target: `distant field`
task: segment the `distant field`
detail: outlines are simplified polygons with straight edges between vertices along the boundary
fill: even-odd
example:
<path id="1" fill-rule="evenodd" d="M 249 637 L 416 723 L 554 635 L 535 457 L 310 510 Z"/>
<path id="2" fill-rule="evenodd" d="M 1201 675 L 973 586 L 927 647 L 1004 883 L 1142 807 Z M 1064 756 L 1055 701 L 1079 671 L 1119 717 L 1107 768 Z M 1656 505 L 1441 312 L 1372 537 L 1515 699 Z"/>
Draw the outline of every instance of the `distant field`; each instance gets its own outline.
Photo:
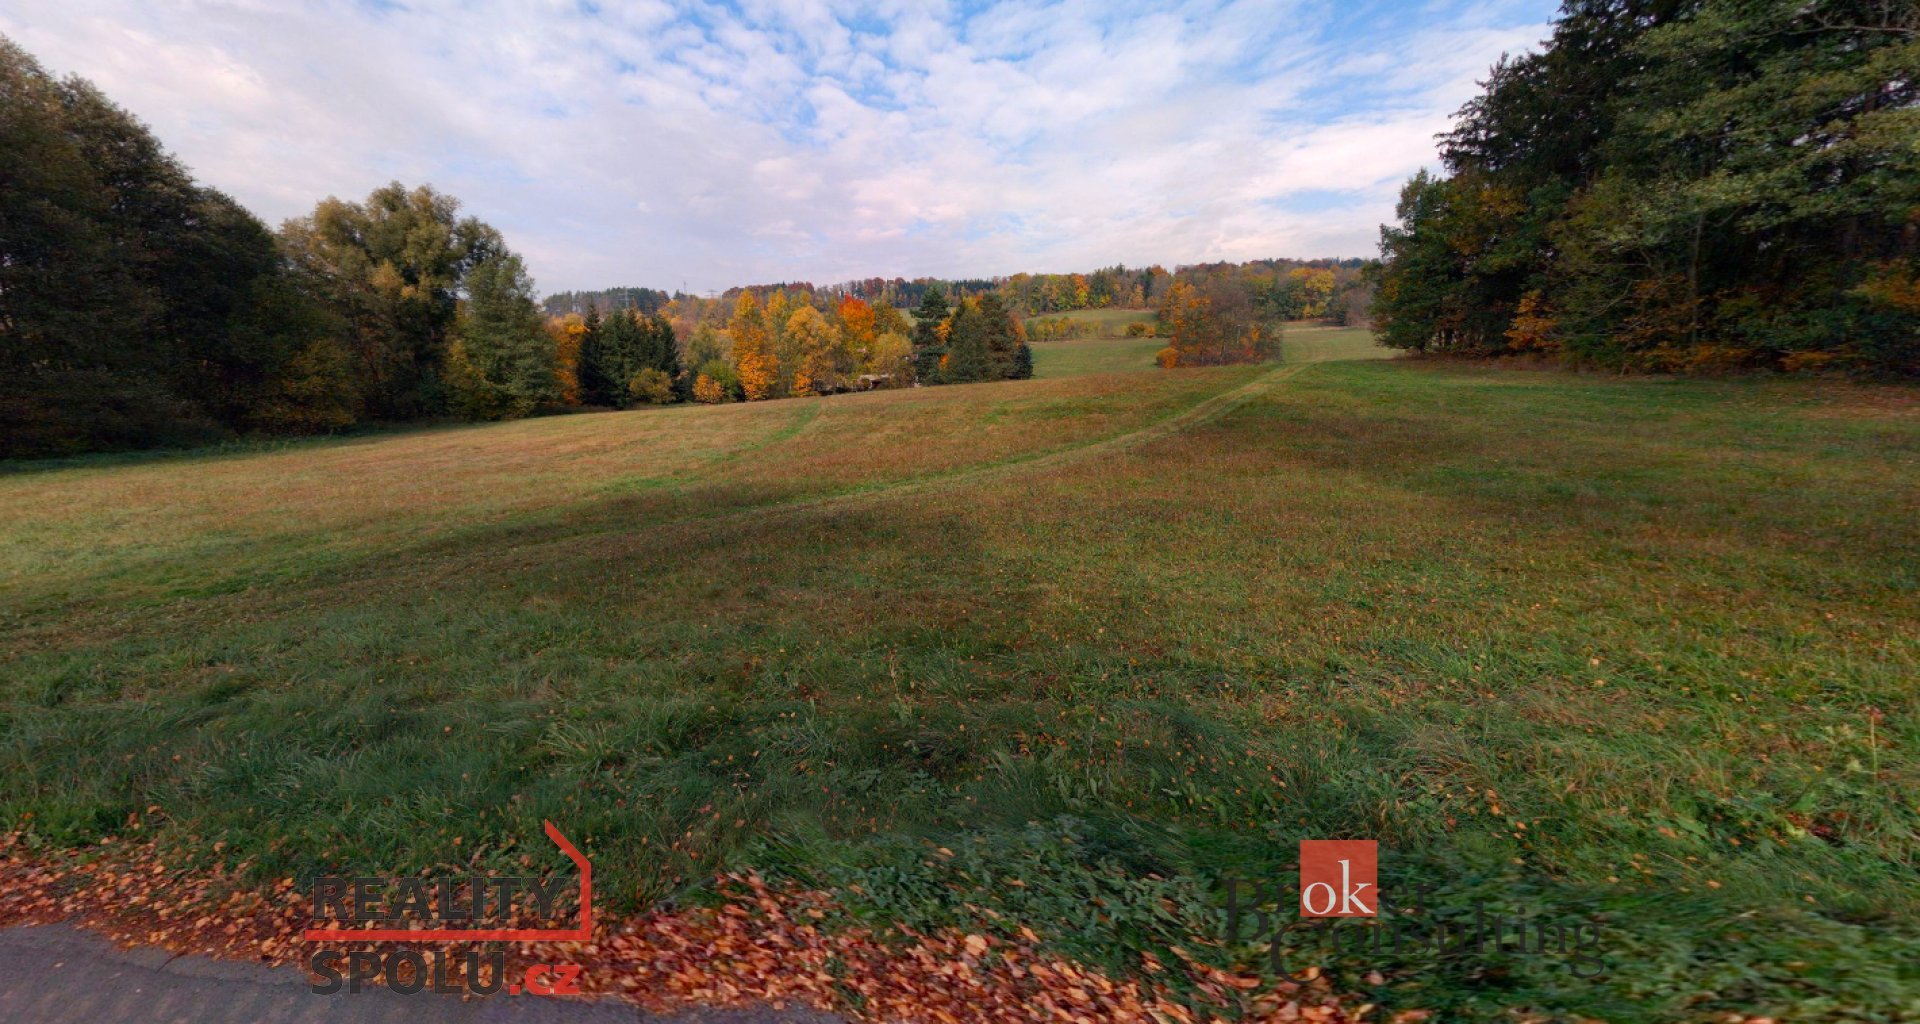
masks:
<path id="1" fill-rule="evenodd" d="M 1122 323 L 1115 337 L 1049 342 L 1033 345 L 1037 378 L 1049 379 L 1097 373 L 1155 370 L 1155 355 L 1166 343 L 1164 339 L 1123 337 L 1124 321 L 1113 313 L 1151 321 L 1150 313 L 1100 310 L 1078 312 L 1069 316 L 1093 319 L 1089 314 L 1104 314 L 1107 321 Z M 1377 346 L 1367 328 L 1334 328 L 1315 325 L 1288 325 L 1283 332 L 1283 359 L 1288 362 L 1312 362 L 1349 359 L 1390 358 L 1395 352 Z"/>
<path id="2" fill-rule="evenodd" d="M 1097 337 L 1124 338 L 1127 324 L 1138 322 L 1152 323 L 1156 315 L 1153 310 L 1103 309 L 1090 309 L 1059 313 L 1035 314 L 1039 317 L 1050 318 L 1063 318 L 1070 321 L 1093 324 Z"/>
<path id="3" fill-rule="evenodd" d="M 1044 380 L 1098 373 L 1150 371 L 1155 369 L 1155 353 L 1166 344 L 1163 340 L 1147 338 L 1094 339 L 1054 341 L 1033 345 L 1035 376 Z"/>
<path id="4" fill-rule="evenodd" d="M 1039 380 L 755 404 L 585 415 L 289 445 L 284 450 L 105 459 L 0 476 L 0 813 L 40 844 L 75 845 L 114 831 L 152 805 L 182 864 L 249 860 L 256 878 L 330 868 L 385 875 L 452 863 L 507 869 L 547 817 L 587 845 L 613 908 L 694 895 L 716 868 L 749 866 L 839 888 L 854 911 L 884 921 L 1034 929 L 1070 953 L 1132 969 L 1143 946 L 1248 966 L 1259 950 L 1216 945 L 1220 877 L 1287 878 L 1299 838 L 1377 838 L 1390 902 L 1423 883 L 1443 919 L 1488 898 L 1599 924 L 1609 972 L 1587 981 L 1551 958 L 1416 958 L 1378 979 L 1374 957 L 1332 954 L 1313 927 L 1289 937 L 1288 962 L 1321 965 L 1380 1004 L 1511 1022 L 1515 1005 L 1607 1020 L 1719 1020 L 1731 1009 L 1795 1020 L 1910 1020 L 1920 954 L 1914 871 L 1919 820 L 1920 420 L 1912 390 L 1809 382 L 1627 379 L 1328 357 L 1377 355 L 1361 332 L 1295 329 L 1287 366 L 1133 372 L 1156 342 L 1078 342 L 1038 347 Z"/>

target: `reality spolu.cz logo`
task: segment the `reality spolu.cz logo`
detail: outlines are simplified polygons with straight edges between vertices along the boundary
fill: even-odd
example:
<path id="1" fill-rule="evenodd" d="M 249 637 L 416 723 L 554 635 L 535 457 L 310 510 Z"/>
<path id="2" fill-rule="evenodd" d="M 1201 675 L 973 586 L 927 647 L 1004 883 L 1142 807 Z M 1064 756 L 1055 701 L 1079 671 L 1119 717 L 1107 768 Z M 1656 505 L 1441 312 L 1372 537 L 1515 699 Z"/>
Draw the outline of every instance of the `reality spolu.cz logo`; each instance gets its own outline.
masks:
<path id="1" fill-rule="evenodd" d="M 1226 880 L 1225 937 L 1229 944 L 1267 944 L 1270 969 L 1277 974 L 1289 973 L 1283 959 L 1289 946 L 1305 946 L 1312 937 L 1295 929 L 1317 931 L 1340 952 L 1382 963 L 1424 955 L 1452 958 L 1498 956 L 1554 957 L 1576 977 L 1592 981 L 1604 975 L 1599 923 L 1591 918 L 1549 915 L 1479 899 L 1445 907 L 1433 903 L 1431 886 L 1415 886 L 1413 901 L 1389 907 L 1379 885 L 1379 852 L 1375 840 L 1302 840 L 1299 846 L 1299 878 L 1294 900 L 1285 899 L 1286 886 L 1277 880 L 1267 884 L 1230 877 Z M 1291 902 L 1295 915 L 1282 909 Z"/>
<path id="2" fill-rule="evenodd" d="M 586 857 L 549 821 L 543 823 L 546 834 L 578 870 L 578 923 L 571 927 L 545 928 L 512 927 L 515 919 L 551 920 L 571 885 L 562 877 L 479 875 L 439 882 L 419 878 L 317 876 L 312 889 L 313 926 L 303 931 L 305 941 L 332 944 L 408 943 L 410 947 L 378 951 L 323 945 L 311 951 L 306 960 L 313 994 L 356 993 L 375 984 L 402 995 L 413 993 L 579 995 L 579 964 L 531 964 L 509 979 L 506 951 L 497 944 L 545 941 L 588 941 L 592 935 L 591 866 Z M 416 944 L 494 943 L 497 947 L 484 952 L 454 949 L 417 949 Z M 383 928 L 353 927 L 381 923 Z"/>

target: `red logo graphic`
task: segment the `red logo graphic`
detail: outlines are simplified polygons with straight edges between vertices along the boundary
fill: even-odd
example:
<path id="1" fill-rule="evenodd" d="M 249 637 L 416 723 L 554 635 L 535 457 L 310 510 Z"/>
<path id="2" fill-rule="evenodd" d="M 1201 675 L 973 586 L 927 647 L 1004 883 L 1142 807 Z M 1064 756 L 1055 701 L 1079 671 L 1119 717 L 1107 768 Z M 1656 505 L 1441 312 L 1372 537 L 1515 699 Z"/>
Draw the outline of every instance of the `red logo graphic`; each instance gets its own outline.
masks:
<path id="1" fill-rule="evenodd" d="M 1377 881 L 1378 854 L 1376 840 L 1303 840 L 1300 844 L 1300 909 L 1303 917 L 1375 917 L 1379 904 Z"/>

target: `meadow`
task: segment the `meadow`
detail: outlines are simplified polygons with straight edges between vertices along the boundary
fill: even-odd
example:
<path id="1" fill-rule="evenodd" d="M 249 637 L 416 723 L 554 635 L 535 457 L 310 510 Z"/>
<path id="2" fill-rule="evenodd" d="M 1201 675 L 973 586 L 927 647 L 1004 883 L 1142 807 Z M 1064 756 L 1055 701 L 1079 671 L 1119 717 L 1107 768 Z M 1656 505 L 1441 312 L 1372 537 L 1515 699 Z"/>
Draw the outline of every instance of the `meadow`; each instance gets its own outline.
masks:
<path id="1" fill-rule="evenodd" d="M 115 833 L 146 808 L 186 861 L 247 863 L 255 877 L 512 864 L 550 817 L 587 846 L 604 892 L 621 907 L 698 898 L 715 869 L 749 867 L 843 892 L 849 914 L 885 922 L 1034 930 L 1072 955 L 1131 970 L 1142 948 L 1247 966 L 1263 953 L 1219 938 L 1223 877 L 1286 878 L 1300 838 L 1379 839 L 1386 901 L 1422 885 L 1442 919 L 1487 899 L 1599 922 L 1608 972 L 1587 980 L 1549 958 L 1420 954 L 1394 964 L 1331 949 L 1315 928 L 1288 936 L 1287 963 L 1319 965 L 1384 1006 L 1438 1008 L 1457 1018 L 1713 1019 L 1731 1010 L 1797 1020 L 1910 1020 L 1920 1015 L 1920 768 L 1914 680 L 1920 676 L 1920 408 L 1911 389 L 1816 381 L 1623 378 L 1379 358 L 1363 332 L 1295 329 L 1281 366 L 1154 371 L 1152 338 L 1036 345 L 1036 380 L 737 405 L 593 414 L 180 454 L 13 466 L 0 479 L 0 815 L 48 850 Z"/>

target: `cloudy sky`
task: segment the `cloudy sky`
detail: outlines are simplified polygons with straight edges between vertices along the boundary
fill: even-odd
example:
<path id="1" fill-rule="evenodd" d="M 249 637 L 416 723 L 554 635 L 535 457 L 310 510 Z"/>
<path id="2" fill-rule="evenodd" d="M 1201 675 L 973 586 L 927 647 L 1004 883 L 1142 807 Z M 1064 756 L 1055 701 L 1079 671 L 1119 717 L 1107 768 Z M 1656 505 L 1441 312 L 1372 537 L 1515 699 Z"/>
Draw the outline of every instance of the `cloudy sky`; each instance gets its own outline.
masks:
<path id="1" fill-rule="evenodd" d="M 1435 159 L 1433 139 L 1499 54 L 1529 48 L 1546 34 L 1549 0 L 1263 0 L 1256 2 L 947 3 L 936 0 L 743 0 L 737 3 L 433 0 L 0 0 L 0 28 L 57 73 L 80 73 L 149 123 L 202 180 L 230 193 L 273 224 L 328 194 L 357 198 L 384 181 L 430 182 L 506 233 L 545 290 L 625 285 L 704 290 L 774 280 L 836 281 L 865 276 L 968 276 L 1274 256 L 1369 255 L 1401 180 Z"/>

